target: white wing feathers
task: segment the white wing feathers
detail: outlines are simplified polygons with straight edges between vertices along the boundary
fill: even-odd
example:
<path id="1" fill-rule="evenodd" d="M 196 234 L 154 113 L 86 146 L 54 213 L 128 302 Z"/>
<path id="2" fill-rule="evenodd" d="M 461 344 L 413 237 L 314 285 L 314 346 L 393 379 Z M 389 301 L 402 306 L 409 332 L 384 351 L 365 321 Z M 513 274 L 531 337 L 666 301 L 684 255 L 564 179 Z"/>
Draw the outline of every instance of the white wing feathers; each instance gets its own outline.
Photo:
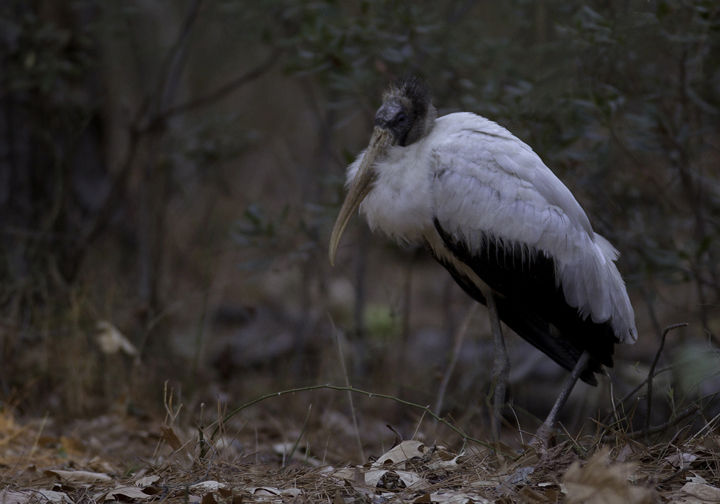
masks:
<path id="1" fill-rule="evenodd" d="M 443 228 L 455 237 L 463 240 L 473 250 L 482 251 L 482 233 L 489 233 L 509 244 L 520 244 L 543 252 L 555 259 L 557 281 L 562 285 L 568 305 L 578 308 L 581 317 L 590 316 L 595 323 L 610 321 L 614 332 L 622 342 L 634 342 L 637 338 L 633 311 L 622 279 L 613 261 L 618 258 L 618 253 L 607 240 L 593 232 L 587 216 L 570 192 L 530 148 L 499 125 L 473 114 L 462 113 L 438 118 L 434 132 L 443 133 L 435 137 L 432 147 L 436 169 L 433 190 L 435 214 Z"/>

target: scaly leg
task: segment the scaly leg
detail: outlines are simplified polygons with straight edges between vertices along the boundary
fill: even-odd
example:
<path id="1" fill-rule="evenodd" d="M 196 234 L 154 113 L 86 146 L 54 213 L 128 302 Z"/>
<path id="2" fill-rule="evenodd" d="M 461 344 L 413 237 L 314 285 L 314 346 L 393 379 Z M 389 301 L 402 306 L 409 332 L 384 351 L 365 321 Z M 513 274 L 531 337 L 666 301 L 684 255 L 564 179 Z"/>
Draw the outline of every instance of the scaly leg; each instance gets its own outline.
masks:
<path id="1" fill-rule="evenodd" d="M 494 361 L 493 375 L 494 389 L 494 400 L 491 425 L 491 432 L 493 441 L 500 442 L 500 432 L 502 421 L 502 413 L 505 403 L 505 399 L 510 367 L 509 357 L 508 357 L 496 304 L 493 292 L 486 296 L 487 307 L 489 311 L 491 327 L 493 333 L 495 354 Z"/>
<path id="2" fill-rule="evenodd" d="M 590 356 L 587 351 L 583 351 L 572 372 L 565 382 L 563 388 L 550 413 L 545 421 L 538 430 L 532 445 L 542 449 L 547 447 L 549 440 L 555 431 L 559 415 L 577 381 L 587 365 Z"/>

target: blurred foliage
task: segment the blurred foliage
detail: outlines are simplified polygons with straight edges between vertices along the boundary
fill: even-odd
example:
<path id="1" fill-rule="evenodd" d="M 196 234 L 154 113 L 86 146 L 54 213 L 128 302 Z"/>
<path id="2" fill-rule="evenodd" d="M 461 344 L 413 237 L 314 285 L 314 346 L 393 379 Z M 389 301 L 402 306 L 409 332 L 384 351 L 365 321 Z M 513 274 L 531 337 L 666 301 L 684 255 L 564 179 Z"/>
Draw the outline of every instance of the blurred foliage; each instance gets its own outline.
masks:
<path id="1" fill-rule="evenodd" d="M 368 139 L 374 114 L 387 83 L 404 74 L 418 74 L 431 84 L 440 113 L 470 110 L 500 123 L 529 144 L 577 195 L 596 229 L 622 252 L 620 268 L 637 298 L 645 300 L 655 326 L 663 322 L 663 307 L 686 305 L 663 299 L 661 291 L 668 286 L 687 284 L 693 292 L 692 314 L 707 335 L 720 331 L 720 134 L 720 6 L 711 0 L 543 1 L 513 0 L 502 2 L 403 0 L 187 0 L 174 3 L 98 0 L 60 2 L 9 0 L 0 7 L 0 296 L 3 363 L 10 363 L 53 314 L 73 309 L 73 327 L 91 331 L 98 318 L 113 319 L 113 298 L 126 300 L 126 334 L 163 350 L 169 345 L 168 308 L 197 289 L 203 298 L 197 341 L 202 341 L 214 286 L 225 275 L 216 257 L 229 248 L 237 251 L 233 265 L 260 275 L 266 270 L 300 270 L 298 292 L 279 289 L 298 304 L 297 347 L 307 343 L 332 289 L 326 254 L 327 235 L 343 195 L 343 169 Z M 394 314 L 367 297 L 363 282 L 370 265 L 364 235 L 354 271 L 356 322 L 382 341 L 400 339 Z M 16 385 L 12 366 L 1 366 L 0 385 L 7 391 Z M 87 293 L 81 306 L 66 303 L 73 288 Z"/>

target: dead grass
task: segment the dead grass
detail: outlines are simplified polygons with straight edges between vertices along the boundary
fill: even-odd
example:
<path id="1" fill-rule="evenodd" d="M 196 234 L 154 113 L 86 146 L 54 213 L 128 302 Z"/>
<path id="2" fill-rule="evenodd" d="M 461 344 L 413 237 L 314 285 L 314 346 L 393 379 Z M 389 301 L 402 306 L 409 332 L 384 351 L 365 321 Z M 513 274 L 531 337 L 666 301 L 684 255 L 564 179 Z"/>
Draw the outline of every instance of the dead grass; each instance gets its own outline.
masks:
<path id="1" fill-rule="evenodd" d="M 97 503 L 108 501 L 233 503 L 250 502 L 329 502 L 333 504 L 382 502 L 453 503 L 517 502 L 570 503 L 720 502 L 720 439 L 715 418 L 691 436 L 683 423 L 671 427 L 671 439 L 649 445 L 618 432 L 567 439 L 543 454 L 525 446 L 483 445 L 470 441 L 455 447 L 439 442 L 396 439 L 395 446 L 380 452 L 383 440 L 363 438 L 366 453 L 373 453 L 364 464 L 349 464 L 356 451 L 348 416 L 346 430 L 319 432 L 304 419 L 273 418 L 265 413 L 243 418 L 223 412 L 202 411 L 201 419 L 213 416 L 223 420 L 187 428 L 177 422 L 183 407 L 173 404 L 171 394 L 166 394 L 166 419 L 162 422 L 117 414 L 58 426 L 50 418 L 21 422 L 6 410 L 0 417 L 0 503 L 52 502 Z M 419 426 L 417 437 L 426 440 L 436 433 L 428 420 Z M 310 439 L 322 439 L 327 434 L 325 446 Z M 287 428 L 293 422 L 301 428 Z"/>

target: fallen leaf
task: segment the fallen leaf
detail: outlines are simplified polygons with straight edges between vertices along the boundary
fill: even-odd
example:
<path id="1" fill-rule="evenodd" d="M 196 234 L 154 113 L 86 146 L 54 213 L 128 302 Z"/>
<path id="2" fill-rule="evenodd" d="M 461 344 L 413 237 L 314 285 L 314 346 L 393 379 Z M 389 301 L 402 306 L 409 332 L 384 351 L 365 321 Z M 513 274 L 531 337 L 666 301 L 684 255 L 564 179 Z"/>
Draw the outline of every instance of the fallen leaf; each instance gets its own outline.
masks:
<path id="1" fill-rule="evenodd" d="M 214 492 L 226 488 L 226 484 L 211 480 L 209 481 L 204 481 L 191 486 L 190 489 L 193 490 L 199 490 L 207 492 Z"/>
<path id="2" fill-rule="evenodd" d="M 389 471 L 385 469 L 374 469 L 369 471 L 368 471 L 363 474 L 363 479 L 358 481 L 372 487 L 376 487 L 381 478 Z"/>
<path id="3" fill-rule="evenodd" d="M 363 482 L 367 485 L 373 487 L 377 487 L 380 480 L 388 474 L 398 478 L 404 484 L 406 488 L 412 487 L 415 489 L 419 489 L 429 485 L 422 477 L 415 473 L 407 471 L 397 470 L 373 469 L 364 473 L 364 478 Z"/>
<path id="4" fill-rule="evenodd" d="M 283 489 L 272 487 L 267 487 L 254 487 L 247 490 L 252 494 L 262 496 L 279 496 L 281 495 L 298 496 L 302 494 L 302 490 L 295 488 Z"/>
<path id="5" fill-rule="evenodd" d="M 33 500 L 43 502 L 41 501 L 60 503 L 65 502 L 71 504 L 74 502 L 63 492 L 60 492 L 48 490 L 32 490 L 33 496 Z"/>
<path id="6" fill-rule="evenodd" d="M 430 495 L 430 501 L 443 504 L 469 504 L 473 503 L 478 504 L 491 504 L 491 501 L 476 494 L 470 494 L 462 492 L 438 492 Z"/>
<path id="7" fill-rule="evenodd" d="M 135 481 L 135 485 L 139 487 L 145 487 L 150 486 L 159 480 L 161 478 L 157 475 L 148 475 L 150 476 L 145 476 Z"/>
<path id="8" fill-rule="evenodd" d="M 32 493 L 28 492 L 16 492 L 6 489 L 1 491 L 0 492 L 0 503 L 5 504 L 26 504 L 32 497 Z"/>
<path id="9" fill-rule="evenodd" d="M 331 478 L 339 479 L 352 480 L 354 476 L 354 468 L 343 468 L 335 470 L 331 468 L 331 470 L 327 471 L 321 471 Z"/>
<path id="10" fill-rule="evenodd" d="M 502 483 L 496 488 L 496 492 L 502 495 L 506 495 L 514 492 L 513 487 L 519 483 L 522 483 L 527 481 L 528 476 L 534 472 L 534 467 L 530 466 L 531 467 L 523 467 L 519 468 L 510 475 L 506 477 Z"/>
<path id="11" fill-rule="evenodd" d="M 374 467 L 398 463 L 416 457 L 422 457 L 427 450 L 426 445 L 420 441 L 408 440 L 409 441 L 404 441 L 378 458 L 378 460 L 372 464 Z"/>
<path id="12" fill-rule="evenodd" d="M 223 488 L 219 488 L 218 492 L 224 500 L 230 504 L 243 504 L 243 495 L 239 493 L 236 493 L 232 490 L 227 489 Z"/>
<path id="13" fill-rule="evenodd" d="M 184 445 L 179 439 L 172 428 L 173 427 L 169 427 L 161 426 L 162 437 L 168 444 L 172 450 L 177 451 L 182 449 Z"/>
<path id="14" fill-rule="evenodd" d="M 82 484 L 100 482 L 106 482 L 113 481 L 111 477 L 105 474 L 86 471 L 74 471 L 52 470 L 47 470 L 43 473 L 48 476 L 55 476 L 68 483 Z"/>
<path id="15" fill-rule="evenodd" d="M 88 463 L 88 467 L 95 472 L 103 472 L 107 474 L 113 474 L 118 472 L 116 468 L 114 468 L 111 464 L 104 460 L 103 460 L 96 456 Z"/>
<path id="16" fill-rule="evenodd" d="M 96 501 L 103 499 L 107 501 L 120 500 L 118 497 L 125 498 L 121 500 L 129 499 L 144 500 L 148 500 L 154 498 L 154 496 L 146 494 L 139 488 L 135 486 L 121 486 L 106 492 L 101 493 L 95 496 Z"/>
<path id="17" fill-rule="evenodd" d="M 696 455 L 689 453 L 681 453 L 679 452 L 663 458 L 675 468 L 683 468 L 689 465 L 698 458 Z"/>
<path id="18" fill-rule="evenodd" d="M 102 352 L 106 354 L 115 354 L 121 351 L 128 355 L 133 356 L 137 355 L 137 350 L 127 338 L 113 325 L 107 321 L 101 321 L 96 324 L 99 332 L 95 338 Z"/>
<path id="19" fill-rule="evenodd" d="M 617 456 L 615 459 L 616 464 L 617 463 L 621 463 L 626 461 L 629 456 L 633 453 L 633 451 L 630 444 L 627 444 L 622 447 Z"/>
<path id="20" fill-rule="evenodd" d="M 217 504 L 217 501 L 213 495 L 212 492 L 208 492 L 202 497 L 201 504 Z"/>
<path id="21" fill-rule="evenodd" d="M 439 452 L 440 454 L 439 460 L 427 464 L 427 468 L 430 470 L 434 470 L 443 468 L 447 469 L 457 467 L 461 461 L 464 457 L 464 453 L 461 453 L 458 455 L 447 458 L 447 452 Z M 445 455 L 442 454 L 445 453 Z"/>
<path id="22" fill-rule="evenodd" d="M 71 454 L 78 455 L 84 455 L 87 449 L 83 442 L 77 439 L 63 436 L 60 437 L 60 442 L 65 451 Z"/>
<path id="23" fill-rule="evenodd" d="M 633 463 L 619 464 L 608 467 L 604 464 L 610 450 L 604 449 L 595 454 L 582 468 L 577 461 L 573 463 L 564 475 L 563 482 L 567 492 L 567 504 L 578 504 L 582 502 L 586 504 L 614 504 L 621 502 L 628 504 L 642 504 L 651 502 L 652 492 L 648 489 L 632 485 L 627 478 L 634 472 L 638 464 Z"/>
<path id="24" fill-rule="evenodd" d="M 188 450 L 187 444 L 183 444 L 175 433 L 172 427 L 167 427 L 160 425 L 163 440 L 165 440 L 175 453 L 180 454 L 180 464 L 186 469 L 190 469 L 194 464 L 193 454 Z"/>
<path id="25" fill-rule="evenodd" d="M 703 502 L 711 503 L 720 502 L 720 488 L 715 487 L 707 484 L 694 482 L 687 482 L 680 490 L 699 499 Z"/>
<path id="26" fill-rule="evenodd" d="M 518 492 L 523 498 L 524 502 L 548 502 L 549 499 L 544 495 L 533 490 L 529 486 L 525 486 Z"/>

